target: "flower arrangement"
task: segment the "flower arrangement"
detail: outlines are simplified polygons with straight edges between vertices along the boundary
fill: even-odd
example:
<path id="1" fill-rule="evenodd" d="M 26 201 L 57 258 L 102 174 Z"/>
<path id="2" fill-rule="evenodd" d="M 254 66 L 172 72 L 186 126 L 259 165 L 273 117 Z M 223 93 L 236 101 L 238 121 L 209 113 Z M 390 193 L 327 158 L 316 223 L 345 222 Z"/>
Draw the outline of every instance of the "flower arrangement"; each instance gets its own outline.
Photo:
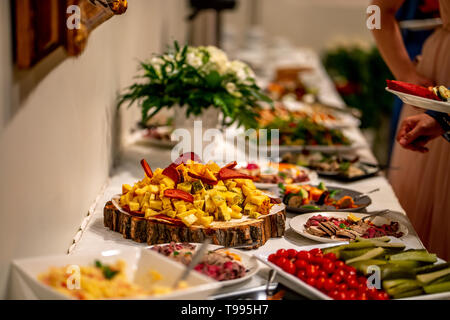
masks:
<path id="1" fill-rule="evenodd" d="M 201 115 L 204 110 L 211 107 L 218 108 L 223 115 L 223 125 L 230 125 L 236 122 L 240 126 L 247 128 L 256 128 L 260 109 L 259 102 L 264 101 L 270 103 L 272 102 L 256 84 L 254 74 L 250 67 L 241 61 L 230 61 L 223 51 L 213 46 L 203 47 L 179 46 L 176 41 L 173 47 L 169 47 L 168 51 L 164 54 L 153 57 L 150 62 L 141 62 L 141 67 L 143 74 L 138 77 L 141 81 L 130 86 L 120 98 L 119 107 L 125 102 L 129 102 L 129 106 L 137 100 L 142 108 L 142 123 L 144 124 L 151 118 L 164 108 L 171 108 L 177 106 L 186 106 L 186 117 Z"/>

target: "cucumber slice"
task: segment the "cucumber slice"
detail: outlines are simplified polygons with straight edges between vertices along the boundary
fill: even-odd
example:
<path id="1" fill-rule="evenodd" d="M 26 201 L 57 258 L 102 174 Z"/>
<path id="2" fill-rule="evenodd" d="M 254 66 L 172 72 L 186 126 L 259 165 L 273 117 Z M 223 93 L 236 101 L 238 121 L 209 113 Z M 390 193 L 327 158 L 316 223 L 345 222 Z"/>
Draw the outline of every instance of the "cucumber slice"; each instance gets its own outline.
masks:
<path id="1" fill-rule="evenodd" d="M 377 247 L 388 248 L 388 249 L 400 251 L 404 250 L 406 246 L 402 243 L 391 243 L 381 242 L 383 241 L 369 240 Z"/>
<path id="2" fill-rule="evenodd" d="M 441 283 L 429 285 L 424 287 L 425 292 L 428 294 L 432 294 L 450 291 L 450 281 L 449 281 Z"/>
<path id="3" fill-rule="evenodd" d="M 426 285 L 432 282 L 433 281 L 450 274 L 450 268 L 447 268 L 442 270 L 429 273 L 428 273 L 417 275 L 417 280 L 418 280 L 424 284 Z"/>
<path id="4" fill-rule="evenodd" d="M 388 236 L 384 236 L 382 237 L 373 238 L 369 239 L 360 237 L 356 237 L 356 241 L 375 241 L 386 242 L 390 242 L 391 240 Z"/>
<path id="5" fill-rule="evenodd" d="M 344 250 L 343 249 L 340 253 L 340 259 L 347 260 L 360 256 L 366 253 L 371 250 L 373 249 L 369 248 L 362 248 L 364 249 L 348 250 L 350 249 Z"/>
<path id="6" fill-rule="evenodd" d="M 354 258 L 347 260 L 346 259 L 346 264 L 350 264 L 359 261 L 373 259 L 383 254 L 384 253 L 384 249 L 380 247 L 372 249 L 364 254 Z"/>
<path id="7" fill-rule="evenodd" d="M 436 254 L 431 254 L 429 253 L 425 250 L 408 250 L 401 253 L 394 255 L 392 255 L 388 258 L 392 261 L 405 260 L 410 260 L 428 262 L 433 262 L 433 263 L 437 261 L 437 257 Z"/>
<path id="8" fill-rule="evenodd" d="M 396 261 L 389 261 L 389 263 L 403 268 L 414 269 L 419 267 L 422 266 L 422 262 L 418 261 L 410 260 L 400 260 Z"/>
<path id="9" fill-rule="evenodd" d="M 418 289 L 417 289 L 401 293 L 393 296 L 394 299 L 398 299 L 410 297 L 422 295 L 423 294 L 423 290 L 424 289 L 420 288 Z"/>
<path id="10" fill-rule="evenodd" d="M 437 284 L 450 281 L 450 274 L 449 274 L 445 276 L 437 279 L 431 282 L 430 285 L 433 284 Z"/>
<path id="11" fill-rule="evenodd" d="M 372 259 L 370 260 L 366 260 L 354 262 L 355 263 L 350 264 L 350 266 L 352 266 L 359 272 L 365 275 L 368 275 L 368 271 L 367 270 L 369 266 L 372 266 L 377 265 L 377 266 L 381 265 L 386 264 L 386 261 L 382 260 L 378 260 Z"/>
<path id="12" fill-rule="evenodd" d="M 415 269 L 416 274 L 421 274 L 428 273 L 441 270 L 446 268 L 450 267 L 450 263 L 448 262 L 446 263 L 442 263 L 438 264 L 428 265 L 421 267 Z"/>
<path id="13" fill-rule="evenodd" d="M 406 292 L 419 289 L 421 290 L 421 285 L 418 281 L 414 280 L 406 279 L 398 279 L 394 280 L 388 281 L 383 281 L 383 287 L 387 293 L 391 296 L 396 296 Z"/>
<path id="14" fill-rule="evenodd" d="M 381 279 L 383 280 L 400 279 L 413 279 L 417 276 L 412 268 L 406 268 L 393 264 L 389 263 L 380 266 L 381 275 Z"/>

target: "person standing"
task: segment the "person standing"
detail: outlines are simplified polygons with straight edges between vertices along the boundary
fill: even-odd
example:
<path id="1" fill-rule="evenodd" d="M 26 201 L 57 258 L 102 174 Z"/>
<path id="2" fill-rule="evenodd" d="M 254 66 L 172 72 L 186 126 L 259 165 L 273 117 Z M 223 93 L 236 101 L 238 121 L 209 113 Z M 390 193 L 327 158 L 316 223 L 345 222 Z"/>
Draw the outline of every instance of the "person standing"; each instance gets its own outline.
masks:
<path id="1" fill-rule="evenodd" d="M 436 253 L 445 260 L 450 259 L 450 144 L 443 138 L 439 136 L 442 132 L 436 125 L 437 121 L 422 110 L 405 105 L 401 114 L 400 123 L 420 118 L 435 129 L 424 141 L 412 144 L 404 139 L 411 139 L 411 130 L 399 131 L 398 142 L 394 147 L 391 163 L 391 167 L 399 167 L 399 170 L 391 170 L 388 178 L 400 202 L 410 219 L 427 249 Z M 385 61 L 398 80 L 425 86 L 437 84 L 450 87 L 450 1 L 446 0 L 439 1 L 443 26 L 437 29 L 426 41 L 423 47 L 421 58 L 416 66 L 411 62 L 402 40 L 398 24 L 395 20 L 395 13 L 406 0 L 373 0 L 372 3 L 379 6 L 381 10 L 381 30 L 372 30 L 376 42 Z M 410 149 L 403 148 L 402 144 Z"/>

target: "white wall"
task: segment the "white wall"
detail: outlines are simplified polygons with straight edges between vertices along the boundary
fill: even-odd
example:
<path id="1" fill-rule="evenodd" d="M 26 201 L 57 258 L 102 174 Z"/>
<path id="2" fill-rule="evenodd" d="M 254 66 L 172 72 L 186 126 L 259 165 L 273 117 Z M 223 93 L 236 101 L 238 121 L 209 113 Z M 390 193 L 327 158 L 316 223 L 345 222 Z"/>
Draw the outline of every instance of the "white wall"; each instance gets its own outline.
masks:
<path id="1" fill-rule="evenodd" d="M 130 0 L 128 12 L 123 16 L 111 19 L 95 30 L 91 36 L 86 50 L 81 57 L 76 59 L 66 58 L 62 49 L 54 53 L 31 71 L 17 72 L 13 70 L 11 59 L 11 38 L 9 1 L 1 0 L 0 5 L 0 235 L 0 298 L 5 295 L 11 259 L 50 254 L 61 254 L 66 252 L 79 225 L 101 188 L 107 180 L 116 150 L 111 142 L 119 127 L 125 132 L 139 119 L 139 110 L 122 111 L 121 126 L 116 126 L 116 97 L 119 90 L 130 84 L 137 67 L 137 61 L 149 57 L 151 53 L 161 51 L 162 43 L 175 39 L 184 39 L 186 29 L 182 21 L 186 15 L 185 3 L 178 0 Z"/>
<path id="2" fill-rule="evenodd" d="M 372 42 L 372 37 L 366 26 L 366 10 L 370 0 L 240 0 L 238 11 L 225 13 L 225 21 L 227 25 L 237 30 L 241 35 L 241 41 L 243 40 L 242 36 L 249 26 L 251 14 L 253 8 L 252 3 L 257 3 L 259 23 L 268 37 L 287 37 L 294 45 L 313 48 L 319 51 L 327 48 L 332 43 L 342 39 Z"/>

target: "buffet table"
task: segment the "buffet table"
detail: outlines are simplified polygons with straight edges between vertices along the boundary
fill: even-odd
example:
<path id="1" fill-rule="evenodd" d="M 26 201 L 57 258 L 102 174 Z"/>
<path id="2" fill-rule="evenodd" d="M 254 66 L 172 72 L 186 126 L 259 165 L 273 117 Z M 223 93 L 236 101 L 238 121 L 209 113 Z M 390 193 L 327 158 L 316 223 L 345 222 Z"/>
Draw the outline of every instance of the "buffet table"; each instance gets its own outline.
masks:
<path id="1" fill-rule="evenodd" d="M 104 204 L 121 191 L 122 184 L 132 184 L 143 177 L 144 173 L 139 163 L 141 159 L 145 158 L 152 168 L 165 167 L 171 162 L 170 155 L 170 149 L 165 149 L 138 144 L 135 140 L 130 140 L 120 153 L 119 164 L 114 170 L 109 181 L 90 210 L 88 215 L 81 225 L 72 245 L 68 250 L 71 255 L 93 250 L 101 250 L 122 249 L 132 247 L 146 247 L 148 244 L 141 244 L 123 238 L 121 234 L 111 231 L 104 226 L 103 217 Z M 408 247 L 417 248 L 424 248 L 414 229 L 406 216 L 386 178 L 382 174 L 370 178 L 351 183 L 340 183 L 322 179 L 327 185 L 355 189 L 363 193 L 379 187 L 380 191 L 371 195 L 372 203 L 366 210 L 373 211 L 387 209 L 393 211 L 390 216 L 404 225 L 409 229 L 409 233 L 403 240 Z M 305 49 L 297 51 L 291 56 L 291 60 L 279 62 L 280 63 L 306 63 L 316 71 L 308 77 L 318 86 L 322 100 L 337 107 L 343 107 L 344 103 L 335 90 L 331 82 L 320 63 L 319 57 L 312 50 Z M 287 216 L 285 237 L 268 240 L 265 245 L 249 253 L 273 252 L 281 248 L 293 248 L 318 244 L 313 241 L 300 236 L 289 227 L 289 222 L 295 215 L 288 213 Z M 222 295 L 232 292 L 237 292 L 263 286 L 267 283 L 268 268 L 262 265 L 258 275 L 243 283 L 234 286 L 221 289 L 217 294 Z M 369 147 L 360 130 L 352 127 L 348 132 L 350 138 L 357 142 L 362 147 L 355 152 L 364 160 L 375 163 L 376 161 Z M 226 145 L 228 142 L 221 142 L 225 144 L 216 146 L 222 148 L 233 148 L 233 145 Z M 14 285 L 20 286 L 20 281 L 15 281 Z"/>

